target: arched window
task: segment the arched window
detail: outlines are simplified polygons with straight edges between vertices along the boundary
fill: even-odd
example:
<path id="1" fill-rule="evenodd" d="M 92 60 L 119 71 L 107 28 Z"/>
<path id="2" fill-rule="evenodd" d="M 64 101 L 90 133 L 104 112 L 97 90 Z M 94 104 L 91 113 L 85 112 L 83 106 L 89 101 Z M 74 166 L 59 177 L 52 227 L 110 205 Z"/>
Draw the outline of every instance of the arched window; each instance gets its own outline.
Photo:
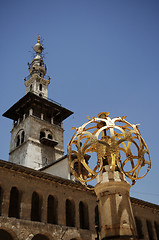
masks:
<path id="1" fill-rule="evenodd" d="M 2 207 L 2 188 L 0 186 L 0 215 L 1 217 Z"/>
<path id="2" fill-rule="evenodd" d="M 39 90 L 42 91 L 42 84 L 39 84 Z"/>
<path id="3" fill-rule="evenodd" d="M 75 204 L 73 200 L 71 200 L 67 199 L 66 202 L 66 226 L 69 226 L 74 227 L 75 225 Z"/>
<path id="4" fill-rule="evenodd" d="M 50 134 L 48 134 L 48 139 L 52 139 L 52 135 Z"/>
<path id="5" fill-rule="evenodd" d="M 139 238 L 143 239 L 144 237 L 142 229 L 142 221 L 137 217 L 135 217 L 136 226 L 137 230 L 138 238 L 141 239 Z"/>
<path id="6" fill-rule="evenodd" d="M 159 239 L 159 223 L 155 222 L 154 223 L 155 229 L 156 231 L 157 239 Z"/>
<path id="7" fill-rule="evenodd" d="M 24 131 L 22 131 L 21 136 L 21 145 L 24 141 L 24 135 L 25 135 Z"/>
<path id="8" fill-rule="evenodd" d="M 89 229 L 89 219 L 88 208 L 87 204 L 81 201 L 79 204 L 79 212 L 80 224 L 80 228 L 85 229 Z"/>
<path id="9" fill-rule="evenodd" d="M 20 138 L 19 133 L 17 136 L 16 146 L 17 148 L 20 144 Z"/>
<path id="10" fill-rule="evenodd" d="M 149 235 L 149 239 L 154 240 L 154 235 L 151 221 L 148 220 L 146 221 L 148 233 Z"/>
<path id="11" fill-rule="evenodd" d="M 58 203 L 56 198 L 54 196 L 50 195 L 49 195 L 48 199 L 47 212 L 47 221 L 48 223 L 57 224 L 57 207 Z"/>
<path id="12" fill-rule="evenodd" d="M 5 240 L 13 240 L 13 238 L 10 233 L 9 233 L 6 231 L 2 229 L 0 229 L 0 239 Z"/>
<path id="13" fill-rule="evenodd" d="M 18 133 L 16 137 L 16 147 L 17 147 L 24 142 L 25 133 L 23 129 L 21 129 Z"/>
<path id="14" fill-rule="evenodd" d="M 50 239 L 46 236 L 42 234 L 38 234 L 36 235 L 31 239 L 34 240 L 48 240 Z"/>
<path id="15" fill-rule="evenodd" d="M 11 191 L 10 192 L 10 196 L 9 209 L 8 216 L 11 217 L 19 218 L 20 214 L 20 198 L 18 189 L 16 187 L 12 187 Z"/>
<path id="16" fill-rule="evenodd" d="M 44 137 L 45 137 L 45 132 L 41 131 L 40 134 L 40 139 Z"/>
<path id="17" fill-rule="evenodd" d="M 30 91 L 32 91 L 32 83 L 30 86 Z"/>
<path id="18" fill-rule="evenodd" d="M 32 196 L 31 209 L 31 220 L 34 221 L 41 221 L 41 209 L 40 198 L 37 192 L 33 192 Z"/>

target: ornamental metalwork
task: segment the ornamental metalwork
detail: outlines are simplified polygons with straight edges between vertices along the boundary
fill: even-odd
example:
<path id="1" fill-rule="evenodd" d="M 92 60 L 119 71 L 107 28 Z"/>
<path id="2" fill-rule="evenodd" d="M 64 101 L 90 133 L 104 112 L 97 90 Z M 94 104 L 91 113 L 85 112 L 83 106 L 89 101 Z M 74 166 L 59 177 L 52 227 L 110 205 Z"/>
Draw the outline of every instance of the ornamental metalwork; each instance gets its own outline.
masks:
<path id="1" fill-rule="evenodd" d="M 132 180 L 132 185 L 139 179 L 143 178 L 147 174 L 151 167 L 151 161 L 148 147 L 141 135 L 138 126 L 140 124 L 132 124 L 126 121 L 126 116 L 118 117 L 111 119 L 108 112 L 102 112 L 96 117 L 91 118 L 87 117 L 88 121 L 80 127 L 74 128 L 75 132 L 71 140 L 68 145 L 68 157 L 70 168 L 72 173 L 82 184 L 86 185 L 87 182 L 95 179 L 98 174 L 105 169 L 105 166 L 109 166 L 109 171 L 120 171 L 125 174 L 125 176 Z"/>

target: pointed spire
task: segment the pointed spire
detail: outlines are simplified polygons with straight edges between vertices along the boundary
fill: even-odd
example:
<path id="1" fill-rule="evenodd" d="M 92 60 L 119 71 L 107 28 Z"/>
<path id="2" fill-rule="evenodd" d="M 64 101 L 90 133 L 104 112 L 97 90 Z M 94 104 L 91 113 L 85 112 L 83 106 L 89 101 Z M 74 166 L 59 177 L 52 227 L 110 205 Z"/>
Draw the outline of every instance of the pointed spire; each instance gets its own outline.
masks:
<path id="1" fill-rule="evenodd" d="M 43 52 L 43 47 L 41 43 L 40 42 L 40 35 L 38 35 L 38 39 L 36 44 L 34 45 L 34 49 L 36 53 L 36 55 L 34 59 L 33 59 L 31 64 L 29 64 L 29 71 L 31 76 L 35 75 L 34 74 L 38 75 L 43 78 L 44 78 L 44 77 L 46 73 L 46 65 L 45 65 L 43 60 L 41 56 L 42 50 Z"/>
<path id="2" fill-rule="evenodd" d="M 44 48 L 43 47 L 40 41 L 40 36 L 39 34 L 37 42 L 34 46 L 34 50 L 36 54 L 30 65 L 30 63 L 28 63 L 30 75 L 23 80 L 25 80 L 26 92 L 27 94 L 29 91 L 33 92 L 38 95 L 47 98 L 48 96 L 48 86 L 50 82 L 50 77 L 48 76 L 46 76 L 47 69 L 42 57 L 41 54 Z"/>

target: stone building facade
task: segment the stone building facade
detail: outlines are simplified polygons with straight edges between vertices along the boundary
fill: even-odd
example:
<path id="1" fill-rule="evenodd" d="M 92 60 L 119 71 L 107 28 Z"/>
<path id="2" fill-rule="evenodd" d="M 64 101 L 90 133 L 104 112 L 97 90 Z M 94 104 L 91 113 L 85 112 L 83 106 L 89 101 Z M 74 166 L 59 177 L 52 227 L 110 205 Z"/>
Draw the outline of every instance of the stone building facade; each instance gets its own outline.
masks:
<path id="1" fill-rule="evenodd" d="M 97 204 L 96 196 L 93 190 L 86 190 L 85 187 L 78 183 L 36 170 L 4 161 L 0 160 L 0 165 L 0 239 L 11 240 L 58 240 L 62 239 L 69 240 L 93 240 L 98 239 L 98 227 Z M 138 234 L 138 239 L 151 240 L 155 240 L 159 239 L 159 206 L 157 205 L 145 202 L 138 199 L 131 198 L 131 201 L 136 222 Z"/>
<path id="2" fill-rule="evenodd" d="M 54 101 L 48 99 L 48 86 L 51 78 L 46 78 L 46 67 L 41 56 L 43 48 L 38 37 L 38 41 L 34 47 L 36 55 L 29 67 L 30 76 L 25 79 L 26 95 L 22 98 L 2 115 L 13 120 L 13 128 L 11 131 L 11 140 L 9 162 L 0 160 L 0 240 L 99 240 L 98 202 L 94 190 L 89 190 L 79 183 L 72 180 L 68 165 L 67 156 L 64 156 L 63 145 L 63 127 L 62 122 L 73 113 Z M 131 198 L 131 201 L 137 229 L 138 239 L 151 240 L 155 240 L 159 239 L 159 206 L 136 199 Z"/>

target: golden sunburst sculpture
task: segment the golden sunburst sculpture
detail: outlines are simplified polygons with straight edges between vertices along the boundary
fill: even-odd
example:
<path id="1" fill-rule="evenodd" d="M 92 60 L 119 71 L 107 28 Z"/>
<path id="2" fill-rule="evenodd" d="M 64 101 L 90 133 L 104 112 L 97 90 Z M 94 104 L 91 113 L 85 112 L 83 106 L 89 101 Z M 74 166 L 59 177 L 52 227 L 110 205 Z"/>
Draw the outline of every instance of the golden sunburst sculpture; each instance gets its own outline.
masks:
<path id="1" fill-rule="evenodd" d="M 87 182 L 93 180 L 101 171 L 105 171 L 107 165 L 110 171 L 120 171 L 125 174 L 125 176 L 132 180 L 132 185 L 139 179 L 143 178 L 147 174 L 151 167 L 151 161 L 148 147 L 141 135 L 137 125 L 132 124 L 125 120 L 126 116 L 118 117 L 111 119 L 108 112 L 101 112 L 98 116 L 91 119 L 88 116 L 88 121 L 80 127 L 76 129 L 74 134 L 72 138 L 67 147 L 69 164 L 72 173 L 82 184 L 86 185 Z"/>

